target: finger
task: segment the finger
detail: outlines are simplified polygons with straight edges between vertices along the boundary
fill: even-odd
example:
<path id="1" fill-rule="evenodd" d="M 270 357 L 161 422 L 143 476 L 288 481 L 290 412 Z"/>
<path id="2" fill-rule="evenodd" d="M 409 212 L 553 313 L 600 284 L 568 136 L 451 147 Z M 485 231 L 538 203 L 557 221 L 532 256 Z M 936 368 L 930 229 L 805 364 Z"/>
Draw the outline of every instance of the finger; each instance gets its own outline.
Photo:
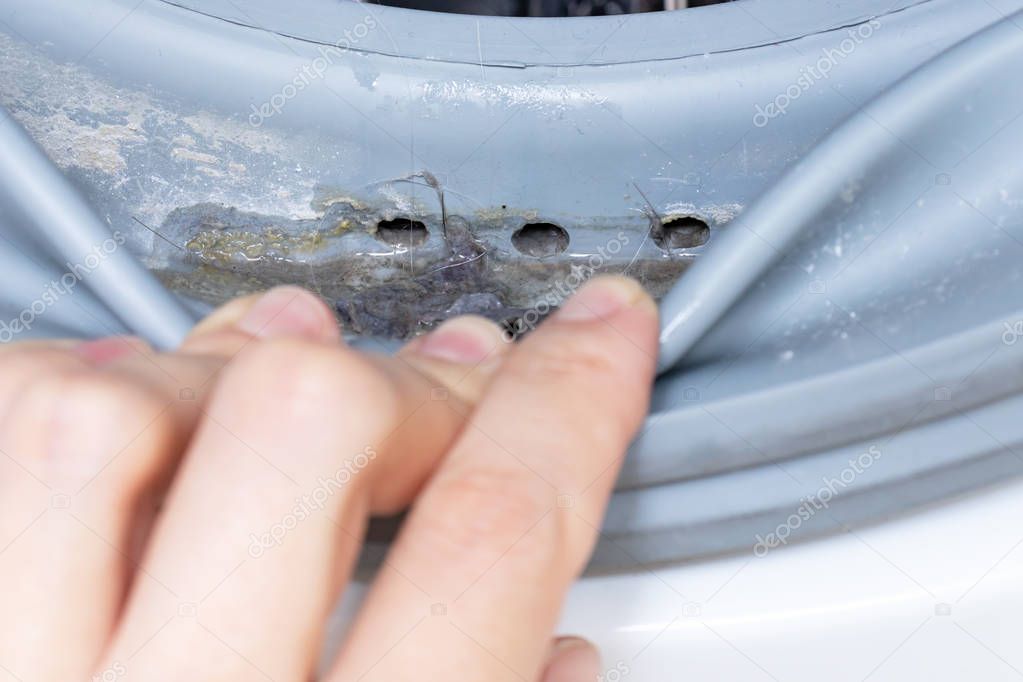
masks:
<path id="1" fill-rule="evenodd" d="M 465 316 L 449 320 L 429 334 L 419 337 L 405 346 L 394 359 L 375 358 L 374 362 L 390 379 L 408 407 L 410 417 L 388 437 L 388 448 L 400 456 L 381 458 L 374 464 L 377 469 L 369 509 L 375 515 L 392 515 L 404 509 L 415 496 L 441 456 L 461 431 L 466 420 L 511 347 L 497 325 L 481 317 Z M 423 442 L 427 434 L 436 434 L 429 443 Z"/>
<path id="2" fill-rule="evenodd" d="M 62 368 L 82 367 L 85 361 L 67 351 L 79 343 L 74 341 L 30 341 L 32 342 L 13 343 L 0 346 L 0 423 L 4 419 L 11 408 L 18 401 L 32 381 L 45 373 Z"/>
<path id="3" fill-rule="evenodd" d="M 340 340 L 340 331 L 335 317 L 323 301 L 299 286 L 278 286 L 268 291 L 238 298 L 228 302 L 197 324 L 181 346 L 180 351 L 190 354 L 205 354 L 232 358 L 255 341 L 283 336 L 335 341 Z"/>
<path id="4" fill-rule="evenodd" d="M 159 495 L 166 486 L 193 429 L 215 375 L 227 360 L 225 339 L 236 342 L 270 332 L 265 308 L 248 327 L 239 319 L 208 323 L 191 335 L 185 347 L 205 352 L 158 354 L 138 338 L 118 337 L 82 343 L 61 342 L 36 344 L 0 356 L 4 387 L 16 386 L 16 398 L 0 426 L 0 446 L 11 464 L 0 475 L 0 547 L 11 543 L 0 557 L 0 579 L 6 584 L 24 586 L 6 601 L 0 617 L 0 663 L 35 680 L 83 679 L 93 668 L 113 627 Z M 330 312 L 319 302 L 318 318 L 330 318 Z M 53 656 L 54 643 L 60 643 L 62 656 Z"/>
<path id="5" fill-rule="evenodd" d="M 3 529 L 13 533 L 24 527 L 24 522 L 39 511 L 30 505 L 15 504 L 12 495 L 32 491 L 34 482 L 41 484 L 40 476 L 44 475 L 38 458 L 11 446 L 18 434 L 11 431 L 26 427 L 32 433 L 39 430 L 39 423 L 26 423 L 26 417 L 34 417 L 34 411 L 25 409 L 26 403 L 31 401 L 39 383 L 53 380 L 57 377 L 87 370 L 92 366 L 86 355 L 78 352 L 84 345 L 74 340 L 50 340 L 50 342 L 35 342 L 12 344 L 0 349 L 0 456 L 0 490 L 6 485 L 9 494 L 0 496 L 0 508 L 6 513 L 0 513 L 0 547 L 5 546 L 12 536 Z M 127 348 L 141 348 L 145 345 L 138 339 L 120 337 L 109 341 L 116 346 Z M 19 518 L 19 512 L 30 513 L 26 518 Z"/>
<path id="6" fill-rule="evenodd" d="M 501 362 L 510 346 L 496 324 L 480 316 L 461 316 L 447 321 L 432 332 L 411 341 L 398 353 L 398 358 L 424 374 L 435 379 L 441 384 L 448 387 L 465 403 L 474 404 L 489 383 L 495 368 Z"/>
<path id="7" fill-rule="evenodd" d="M 454 679 L 467 680 L 537 679 L 564 594 L 589 557 L 622 455 L 646 412 L 656 353 L 656 307 L 635 283 L 623 278 L 597 278 L 507 357 L 461 437 L 415 504 L 387 560 L 397 571 L 382 573 L 372 587 L 330 680 Z"/>
<path id="8" fill-rule="evenodd" d="M 143 449 L 148 455 L 134 459 L 134 470 L 110 475 L 109 487 L 119 491 L 136 490 L 148 492 L 151 499 L 159 502 L 201 415 L 221 370 L 244 348 L 253 343 L 282 336 L 293 336 L 331 343 L 340 341 L 340 332 L 333 314 L 323 301 L 309 292 L 295 286 L 280 286 L 265 292 L 232 300 L 198 323 L 175 352 L 163 354 L 121 352 L 115 358 L 102 358 L 106 373 L 152 390 L 163 402 L 168 420 L 167 437 L 157 440 L 162 446 Z M 80 355 L 104 355 L 103 350 L 87 352 L 92 343 L 76 349 Z M 119 456 L 119 461 L 132 459 Z"/>
<path id="9" fill-rule="evenodd" d="M 601 679 L 601 666 L 599 653 L 593 645 L 583 639 L 575 637 L 564 637 L 556 639 L 550 651 L 540 682 L 591 682 Z"/>
<path id="10" fill-rule="evenodd" d="M 338 344 L 283 338 L 250 345 L 225 369 L 168 498 L 143 564 L 158 581 L 141 581 L 132 594 L 107 659 L 108 664 L 131 657 L 129 676 L 149 681 L 188 679 L 246 680 L 261 673 L 275 680 L 307 680 L 313 668 L 326 616 L 348 574 L 370 510 L 391 511 L 405 505 L 462 426 L 470 399 L 506 346 L 497 327 L 464 320 L 446 324 L 430 338 L 409 346 L 399 358 L 370 358 Z"/>

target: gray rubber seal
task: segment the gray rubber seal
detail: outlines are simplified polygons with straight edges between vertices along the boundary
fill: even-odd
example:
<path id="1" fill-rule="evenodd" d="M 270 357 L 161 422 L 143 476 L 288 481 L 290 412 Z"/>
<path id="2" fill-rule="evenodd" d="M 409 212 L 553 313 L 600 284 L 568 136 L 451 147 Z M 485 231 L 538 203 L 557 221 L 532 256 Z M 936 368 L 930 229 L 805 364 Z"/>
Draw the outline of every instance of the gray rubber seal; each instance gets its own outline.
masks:
<path id="1" fill-rule="evenodd" d="M 0 259 L 4 324 L 20 317 L 93 246 L 120 231 L 127 242 L 74 293 L 46 303 L 21 338 L 134 330 L 166 347 L 181 337 L 196 314 L 155 282 L 191 267 L 175 226 L 207 201 L 257 219 L 319 220 L 296 188 L 342 188 L 360 201 L 369 216 L 391 217 L 398 208 L 385 193 L 419 172 L 463 165 L 441 180 L 446 209 L 438 207 L 433 189 L 420 187 L 416 217 L 465 216 L 470 230 L 505 204 L 511 216 L 476 234 L 499 254 L 514 228 L 533 214 L 559 221 L 581 254 L 617 229 L 634 238 L 640 261 L 693 264 L 663 303 L 663 362 L 650 415 L 625 464 L 593 568 L 608 570 L 762 547 L 882 519 L 1018 475 L 1021 395 L 1023 180 L 1013 151 L 1023 145 L 1023 37 L 1018 2 L 742 2 L 657 17 L 541 21 L 454 17 L 310 0 L 306 12 L 284 12 L 268 1 L 239 8 L 214 2 L 146 3 L 132 12 L 126 3 L 10 0 L 0 12 L 0 46 L 14 68 L 0 76 L 0 100 L 60 167 L 52 168 L 9 120 L 0 121 L 3 143 Z M 253 126 L 250 112 L 333 39 L 322 27 L 365 20 L 367 11 L 385 28 L 350 46 L 316 89 Z M 712 230 L 707 245 L 666 256 L 646 239 L 652 220 L 681 213 L 704 217 Z M 851 31 L 867 36 L 800 95 L 779 99 L 828 50 L 841 50 Z M 291 281 L 265 263 L 244 273 Z M 100 39 L 119 15 L 127 28 Z M 356 235 L 348 257 L 373 243 Z M 73 31 L 48 19 L 63 12 Z M 87 81 L 91 100 L 73 89 Z"/>

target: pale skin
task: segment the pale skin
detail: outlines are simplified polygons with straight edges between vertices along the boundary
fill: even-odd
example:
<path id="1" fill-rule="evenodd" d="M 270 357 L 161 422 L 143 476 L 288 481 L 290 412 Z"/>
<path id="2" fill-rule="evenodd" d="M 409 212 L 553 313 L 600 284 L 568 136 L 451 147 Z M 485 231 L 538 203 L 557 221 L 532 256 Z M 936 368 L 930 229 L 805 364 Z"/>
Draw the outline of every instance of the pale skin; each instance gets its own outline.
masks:
<path id="1" fill-rule="evenodd" d="M 582 639 L 554 636 L 564 597 L 592 552 L 622 456 L 646 413 L 656 358 L 657 308 L 635 281 L 602 276 L 590 282 L 533 333 L 514 345 L 483 318 L 458 318 L 407 344 L 396 358 L 363 354 L 345 346 L 329 308 L 312 294 L 290 286 L 234 300 L 199 324 L 178 351 L 160 354 L 136 338 L 12 343 L 0 349 L 0 681 L 41 682 L 99 679 L 154 682 L 188 680 L 306 682 L 320 673 L 327 682 L 416 680 L 592 682 L 603 672 L 598 652 Z M 350 578 L 368 519 L 408 509 L 407 517 L 331 665 L 317 668 L 326 622 Z M 306 515 L 295 511 L 302 496 L 318 502 Z M 274 540 L 251 549 L 273 529 Z"/>

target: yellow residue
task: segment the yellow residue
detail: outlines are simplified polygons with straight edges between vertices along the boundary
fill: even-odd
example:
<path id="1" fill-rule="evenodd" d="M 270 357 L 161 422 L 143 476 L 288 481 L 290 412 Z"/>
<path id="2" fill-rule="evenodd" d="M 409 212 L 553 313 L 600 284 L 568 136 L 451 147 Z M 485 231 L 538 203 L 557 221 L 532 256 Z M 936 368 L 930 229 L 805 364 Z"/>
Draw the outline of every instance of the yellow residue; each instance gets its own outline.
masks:
<path id="1" fill-rule="evenodd" d="M 341 220 L 327 230 L 314 230 L 299 234 L 288 234 L 277 228 L 268 227 L 259 232 L 242 229 L 233 229 L 211 228 L 200 231 L 187 242 L 186 248 L 206 261 L 225 262 L 240 256 L 250 260 L 256 260 L 270 256 L 281 258 L 296 252 L 312 252 L 324 247 L 328 239 L 340 236 L 352 226 L 350 220 Z"/>

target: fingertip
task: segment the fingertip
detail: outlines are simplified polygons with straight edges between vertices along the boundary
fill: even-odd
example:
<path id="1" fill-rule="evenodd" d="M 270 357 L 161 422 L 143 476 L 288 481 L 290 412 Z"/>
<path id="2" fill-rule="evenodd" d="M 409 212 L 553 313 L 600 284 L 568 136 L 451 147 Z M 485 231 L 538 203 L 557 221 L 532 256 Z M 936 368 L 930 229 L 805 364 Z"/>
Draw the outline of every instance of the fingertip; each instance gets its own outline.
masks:
<path id="1" fill-rule="evenodd" d="M 657 355 L 658 311 L 656 302 L 637 280 L 621 275 L 602 275 L 588 281 L 557 310 L 539 329 L 537 335 L 545 345 L 555 340 L 562 346 L 571 347 L 574 351 L 607 356 L 615 360 L 614 365 L 631 376 L 645 376 L 648 371 L 652 374 Z"/>
<path id="2" fill-rule="evenodd" d="M 504 355 L 509 347 L 504 334 L 498 324 L 480 316 L 460 316 L 447 321 L 434 330 L 410 343 L 407 348 L 407 352 L 432 359 L 464 365 L 478 365 L 494 361 Z"/>
<path id="3" fill-rule="evenodd" d="M 250 308 L 246 310 L 236 324 L 239 329 L 257 338 L 299 337 L 311 340 L 329 340 L 339 338 L 339 329 L 332 313 L 321 299 L 312 293 L 300 287 L 287 285 L 271 289 L 258 298 Z"/>
<path id="4" fill-rule="evenodd" d="M 341 337 L 339 326 L 333 313 L 324 301 L 314 294 L 298 286 L 284 285 L 259 293 L 237 298 L 223 305 L 197 324 L 182 345 L 182 349 L 193 352 L 234 353 L 251 340 L 288 337 L 327 342 L 339 341 Z"/>
<path id="5" fill-rule="evenodd" d="M 568 299 L 555 315 L 557 321 L 580 322 L 589 322 L 611 318 L 626 310 L 634 310 L 648 312 L 656 316 L 657 310 L 655 302 L 637 280 L 623 275 L 601 275 L 590 280 Z"/>
<path id="6" fill-rule="evenodd" d="M 601 670 L 601 659 L 597 648 L 586 640 L 578 637 L 560 637 L 553 643 L 542 678 L 542 682 L 588 682 L 599 678 Z"/>
<path id="7" fill-rule="evenodd" d="M 253 293 L 232 299 L 216 308 L 194 326 L 190 333 L 189 338 L 206 335 L 220 330 L 233 328 L 249 308 L 250 309 L 264 293 Z"/>

